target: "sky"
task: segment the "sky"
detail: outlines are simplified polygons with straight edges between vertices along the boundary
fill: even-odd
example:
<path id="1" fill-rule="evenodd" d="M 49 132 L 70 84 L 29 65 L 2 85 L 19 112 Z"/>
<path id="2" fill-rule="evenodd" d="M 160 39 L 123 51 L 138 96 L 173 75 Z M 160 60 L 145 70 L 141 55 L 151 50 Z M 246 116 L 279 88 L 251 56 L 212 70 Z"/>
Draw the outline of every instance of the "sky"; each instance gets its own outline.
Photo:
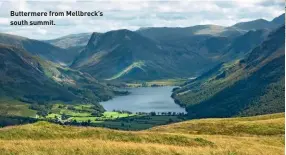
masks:
<path id="1" fill-rule="evenodd" d="M 0 32 L 18 35 L 34 39 L 39 39 L 44 40 L 57 38 L 65 35 L 90 32 L 106 32 L 112 30 L 123 29 L 136 30 L 143 27 L 186 27 L 195 25 L 212 24 L 224 26 L 230 26 L 239 22 L 248 21 L 262 18 L 267 20 L 271 20 L 285 12 L 285 4 L 284 0 L 204 0 L 200 1 L 196 0 L 147 0 L 145 1 L 137 0 L 63 0 L 59 1 L 55 0 L 0 0 Z M 10 11 L 65 11 L 99 11 L 103 12 L 103 17 L 15 17 L 10 17 Z M 20 21 L 23 20 L 33 21 L 46 20 L 54 20 L 57 25 L 49 26 L 11 26 L 9 21 Z"/>

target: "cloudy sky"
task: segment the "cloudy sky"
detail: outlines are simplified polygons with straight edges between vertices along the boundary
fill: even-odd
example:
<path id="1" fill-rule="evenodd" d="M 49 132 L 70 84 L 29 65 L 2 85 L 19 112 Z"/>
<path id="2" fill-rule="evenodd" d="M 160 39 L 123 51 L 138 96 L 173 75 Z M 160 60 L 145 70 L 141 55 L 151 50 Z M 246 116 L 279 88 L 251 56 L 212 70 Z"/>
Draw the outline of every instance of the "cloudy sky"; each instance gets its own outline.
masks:
<path id="1" fill-rule="evenodd" d="M 262 18 L 267 20 L 271 20 L 284 12 L 285 3 L 284 0 L 217 0 L 219 1 L 207 0 L 200 1 L 192 0 L 183 0 L 179 1 L 169 0 L 149 0 L 145 1 L 125 0 L 64 0 L 59 1 L 53 0 L 0 0 L 0 32 L 14 34 L 36 39 L 53 39 L 64 35 L 87 32 L 104 32 L 119 29 L 126 29 L 135 30 L 141 27 L 184 27 L 205 24 L 213 24 L 225 26 L 229 26 L 239 22 Z M 10 11 L 68 11 L 66 10 L 77 11 L 103 11 L 104 17 L 10 17 Z M 10 21 L 27 20 L 31 21 L 46 20 L 54 20 L 57 25 L 53 26 L 10 26 Z"/>

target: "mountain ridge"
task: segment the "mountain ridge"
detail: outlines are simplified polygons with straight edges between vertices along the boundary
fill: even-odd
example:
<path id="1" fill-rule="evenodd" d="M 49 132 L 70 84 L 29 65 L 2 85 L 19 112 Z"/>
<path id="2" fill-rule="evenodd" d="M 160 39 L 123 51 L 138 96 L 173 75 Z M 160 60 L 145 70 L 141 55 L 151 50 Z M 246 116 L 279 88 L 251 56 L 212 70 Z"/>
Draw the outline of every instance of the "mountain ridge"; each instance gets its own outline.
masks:
<path id="1" fill-rule="evenodd" d="M 37 55 L 43 58 L 54 62 L 61 63 L 67 63 L 73 59 L 68 56 L 68 51 L 66 51 L 66 50 L 38 40 L 35 40 L 27 38 L 14 35 L 7 34 L 3 33 L 0 33 L 0 43 L 9 45 L 24 49 L 34 55 Z"/>

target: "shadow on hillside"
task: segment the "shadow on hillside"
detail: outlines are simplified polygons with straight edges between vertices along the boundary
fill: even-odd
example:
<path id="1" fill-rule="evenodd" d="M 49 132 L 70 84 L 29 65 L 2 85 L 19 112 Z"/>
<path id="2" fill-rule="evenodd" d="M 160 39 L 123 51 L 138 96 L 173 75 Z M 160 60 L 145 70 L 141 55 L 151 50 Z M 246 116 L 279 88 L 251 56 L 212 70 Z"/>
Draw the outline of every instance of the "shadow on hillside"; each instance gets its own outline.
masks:
<path id="1" fill-rule="evenodd" d="M 67 122 L 63 123 L 66 125 L 85 126 L 101 127 L 113 129 L 122 130 L 135 130 L 133 131 L 139 130 L 143 130 L 151 128 L 156 126 L 169 124 L 178 122 L 185 121 L 187 117 L 184 115 L 155 115 L 157 116 L 146 115 L 136 116 L 132 116 L 119 118 L 116 118 L 108 120 L 93 122 L 89 121 L 81 122 L 71 121 L 73 122 Z"/>
<path id="2" fill-rule="evenodd" d="M 3 127 L 8 126 L 19 125 L 33 123 L 37 121 L 37 119 L 35 118 L 26 117 L 16 116 L 1 116 L 0 114 L 0 128 Z"/>
<path id="3" fill-rule="evenodd" d="M 50 121 L 48 122 L 64 125 L 81 126 L 85 126 L 100 127 L 113 129 L 120 130 L 133 130 L 135 131 L 148 129 L 157 126 L 169 124 L 183 121 L 187 120 L 187 119 L 186 115 L 153 115 L 155 116 L 147 115 L 138 115 L 134 116 L 130 116 L 126 117 L 116 118 L 100 121 L 93 122 L 88 120 L 83 122 L 71 121 L 61 122 L 56 120 L 48 119 L 46 120 L 27 117 L 15 116 L 0 116 L 0 128 L 6 126 L 21 125 L 25 124 L 34 123 L 38 121 Z"/>

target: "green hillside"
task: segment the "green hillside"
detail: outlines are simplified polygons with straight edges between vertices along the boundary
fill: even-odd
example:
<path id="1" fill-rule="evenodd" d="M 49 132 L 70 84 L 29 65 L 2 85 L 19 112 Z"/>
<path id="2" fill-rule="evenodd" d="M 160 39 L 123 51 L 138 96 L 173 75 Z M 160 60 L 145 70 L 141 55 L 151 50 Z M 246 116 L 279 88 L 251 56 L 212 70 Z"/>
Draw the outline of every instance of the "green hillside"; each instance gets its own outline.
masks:
<path id="1" fill-rule="evenodd" d="M 67 64 L 71 62 L 74 58 L 75 54 L 71 51 L 58 47 L 42 41 L 27 38 L 19 36 L 2 33 L 0 33 L 0 43 L 16 47 L 26 51 L 33 55 L 39 56 L 44 59 L 47 60 L 62 64 Z"/>
<path id="2" fill-rule="evenodd" d="M 33 56 L 29 53 L 21 49 L 12 46 L 4 45 L 0 45 L 0 88 L 0 93 L 1 101 L 0 105 L 1 109 L 1 116 L 14 116 L 35 117 L 35 112 L 32 110 L 36 110 L 38 115 L 47 115 L 52 104 L 56 102 L 74 104 L 93 104 L 99 113 L 101 113 L 105 110 L 98 104 L 98 102 L 110 99 L 117 94 L 122 94 L 122 93 L 114 90 L 114 88 L 96 80 L 88 74 L 73 70 L 48 61 L 43 60 L 39 57 Z"/>
<path id="3" fill-rule="evenodd" d="M 74 155 L 83 154 L 87 155 L 91 154 L 106 155 L 112 154 L 133 155 L 149 154 L 150 155 L 157 154 L 162 155 L 168 154 L 173 155 L 177 154 L 190 155 L 200 154 L 204 155 L 215 154 L 219 155 L 224 154 L 231 155 L 229 154 L 262 155 L 275 154 L 280 155 L 284 154 L 284 127 L 285 123 L 284 113 L 277 114 L 242 118 L 220 119 L 210 119 L 194 120 L 158 127 L 148 130 L 134 132 L 130 131 L 120 131 L 100 128 L 63 126 L 44 122 L 39 122 L 32 124 L 19 126 L 7 127 L 0 129 L 0 146 L 1 154 L 5 155 L 16 154 L 29 155 L 33 154 Z"/>
<path id="4" fill-rule="evenodd" d="M 222 64 L 204 74 L 195 80 L 188 82 L 179 89 L 174 92 L 173 96 L 177 103 L 186 106 L 189 116 L 197 118 L 204 117 L 228 117 L 238 115 L 251 115 L 264 114 L 284 111 L 284 89 L 284 71 L 285 67 L 284 62 L 284 36 L 285 38 L 284 27 L 281 27 L 270 34 L 266 40 L 263 43 L 252 50 L 245 59 L 236 61 L 235 62 Z"/>

